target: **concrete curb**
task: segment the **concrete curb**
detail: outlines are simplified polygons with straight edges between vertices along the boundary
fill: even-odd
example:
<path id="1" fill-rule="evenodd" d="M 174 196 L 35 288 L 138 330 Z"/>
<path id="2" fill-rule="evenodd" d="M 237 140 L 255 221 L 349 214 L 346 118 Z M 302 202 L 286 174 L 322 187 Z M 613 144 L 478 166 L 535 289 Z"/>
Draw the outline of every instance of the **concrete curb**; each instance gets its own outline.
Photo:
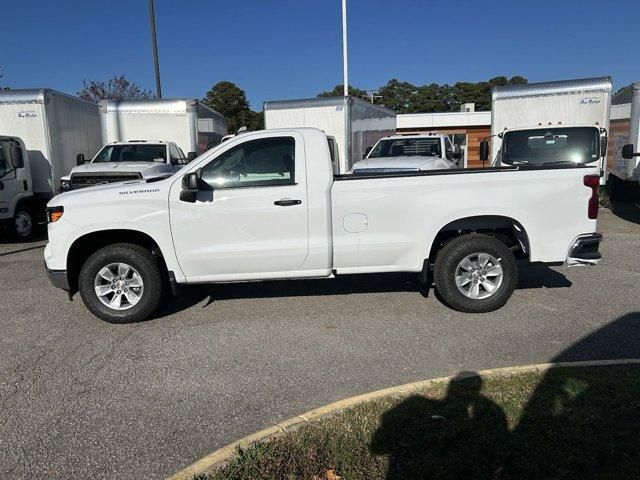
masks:
<path id="1" fill-rule="evenodd" d="M 361 403 L 392 395 L 401 395 L 424 389 L 436 383 L 450 381 L 456 375 L 453 375 L 415 382 L 362 394 L 332 403 L 278 423 L 270 427 L 247 436 L 211 453 L 171 476 L 166 480 L 190 480 L 209 471 L 214 467 L 227 462 L 234 456 L 238 448 L 246 449 L 252 444 L 265 441 L 272 438 L 294 430 L 302 425 L 331 415 Z M 568 367 L 614 366 L 627 365 L 640 365 L 640 359 L 620 359 L 612 360 L 548 363 L 491 369 L 474 372 L 482 376 L 493 375 L 506 375 L 534 371 L 543 372 L 553 368 Z"/>

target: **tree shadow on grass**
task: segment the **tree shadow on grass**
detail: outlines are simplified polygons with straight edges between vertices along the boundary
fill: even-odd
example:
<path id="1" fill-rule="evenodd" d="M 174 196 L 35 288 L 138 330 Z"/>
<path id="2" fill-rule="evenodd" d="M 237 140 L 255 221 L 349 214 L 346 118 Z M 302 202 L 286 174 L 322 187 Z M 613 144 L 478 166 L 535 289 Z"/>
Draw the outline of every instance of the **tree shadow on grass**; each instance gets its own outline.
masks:
<path id="1" fill-rule="evenodd" d="M 604 366 L 595 368 L 557 368 L 549 370 L 535 387 L 524 405 L 518 403 L 518 388 L 522 386 L 513 382 L 514 391 L 499 393 L 500 405 L 483 395 L 481 378 L 474 374 L 460 375 L 449 383 L 446 396 L 441 400 L 431 400 L 423 396 L 412 396 L 385 413 L 370 445 L 371 453 L 389 455 L 388 480 L 428 478 L 525 479 L 617 479 L 640 478 L 640 377 L 625 367 Z M 581 340 L 555 357 L 551 362 L 627 359 L 640 359 L 640 312 L 624 316 Z M 505 419 L 510 415 L 516 425 L 509 432 Z"/>

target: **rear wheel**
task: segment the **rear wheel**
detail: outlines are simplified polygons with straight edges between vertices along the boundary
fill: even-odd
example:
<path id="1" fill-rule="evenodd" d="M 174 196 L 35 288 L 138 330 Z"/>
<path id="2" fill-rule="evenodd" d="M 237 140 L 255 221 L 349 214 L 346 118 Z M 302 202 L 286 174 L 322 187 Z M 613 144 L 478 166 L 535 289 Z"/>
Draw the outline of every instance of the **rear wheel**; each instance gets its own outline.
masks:
<path id="1" fill-rule="evenodd" d="M 116 244 L 102 248 L 90 256 L 81 268 L 78 283 L 79 290 L 84 303 L 95 316 L 110 323 L 126 323 L 144 320 L 154 312 L 160 303 L 162 292 L 162 272 L 158 261 L 146 248 L 132 244 Z"/>
<path id="2" fill-rule="evenodd" d="M 442 298 L 450 307 L 463 312 L 474 313 L 489 312 L 499 309 L 506 303 L 516 287 L 518 274 L 516 260 L 511 250 L 503 243 L 490 236 L 476 234 L 469 234 L 453 239 L 442 248 L 437 255 L 434 267 L 434 277 L 436 289 Z"/>

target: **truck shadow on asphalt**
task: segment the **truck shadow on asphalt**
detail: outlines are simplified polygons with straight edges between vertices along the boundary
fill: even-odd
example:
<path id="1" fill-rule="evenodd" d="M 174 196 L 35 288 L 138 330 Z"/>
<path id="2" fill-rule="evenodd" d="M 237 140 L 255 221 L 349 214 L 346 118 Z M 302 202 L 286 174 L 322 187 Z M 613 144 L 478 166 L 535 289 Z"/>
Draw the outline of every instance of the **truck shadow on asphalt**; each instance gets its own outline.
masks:
<path id="1" fill-rule="evenodd" d="M 449 383 L 443 398 L 433 399 L 414 394 L 382 414 L 379 426 L 372 436 L 369 447 L 372 455 L 388 455 L 387 480 L 422 478 L 539 479 L 564 478 L 640 478 L 640 403 L 637 396 L 640 391 L 640 378 L 624 366 L 603 366 L 590 368 L 559 368 L 548 370 L 539 383 L 535 385 L 522 410 L 507 398 L 500 401 L 504 409 L 493 400 L 483 393 L 483 380 L 476 372 L 462 372 Z M 550 362 L 627 359 L 640 359 L 640 312 L 632 312 L 582 339 L 553 358 Z M 513 392 L 520 386 L 514 382 Z"/>
<path id="2" fill-rule="evenodd" d="M 427 286 L 419 283 L 415 274 L 394 273 L 388 274 L 346 275 L 330 279 L 302 280 L 285 280 L 207 285 L 195 285 L 182 287 L 179 295 L 163 305 L 153 317 L 158 319 L 192 307 L 206 301 L 201 308 L 205 308 L 218 301 L 237 299 L 348 295 L 355 294 L 406 292 L 413 292 L 427 298 L 435 292 L 431 281 Z M 545 266 L 528 266 L 520 265 L 519 270 L 519 280 L 517 289 L 554 288 L 569 288 L 572 284 L 563 274 Z"/>

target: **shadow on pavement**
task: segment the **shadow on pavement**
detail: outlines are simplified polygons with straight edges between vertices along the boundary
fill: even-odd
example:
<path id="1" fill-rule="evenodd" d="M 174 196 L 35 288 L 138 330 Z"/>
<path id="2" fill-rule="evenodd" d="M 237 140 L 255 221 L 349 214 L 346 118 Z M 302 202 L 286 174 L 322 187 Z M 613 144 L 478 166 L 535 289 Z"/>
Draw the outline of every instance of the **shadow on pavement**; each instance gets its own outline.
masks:
<path id="1" fill-rule="evenodd" d="M 605 479 L 640 478 L 640 380 L 625 368 L 609 366 L 585 369 L 552 368 L 535 387 L 515 425 L 508 429 L 507 418 L 519 408 L 510 397 L 500 399 L 505 410 L 482 394 L 482 379 L 473 372 L 462 373 L 449 383 L 446 395 L 442 400 L 431 400 L 423 396 L 415 395 L 403 401 L 385 413 L 370 445 L 371 453 L 389 455 L 388 480 L 425 478 L 544 479 L 577 479 L 592 478 Z M 640 311 L 622 317 L 583 339 L 553 358 L 552 362 L 633 358 L 640 358 Z"/>

